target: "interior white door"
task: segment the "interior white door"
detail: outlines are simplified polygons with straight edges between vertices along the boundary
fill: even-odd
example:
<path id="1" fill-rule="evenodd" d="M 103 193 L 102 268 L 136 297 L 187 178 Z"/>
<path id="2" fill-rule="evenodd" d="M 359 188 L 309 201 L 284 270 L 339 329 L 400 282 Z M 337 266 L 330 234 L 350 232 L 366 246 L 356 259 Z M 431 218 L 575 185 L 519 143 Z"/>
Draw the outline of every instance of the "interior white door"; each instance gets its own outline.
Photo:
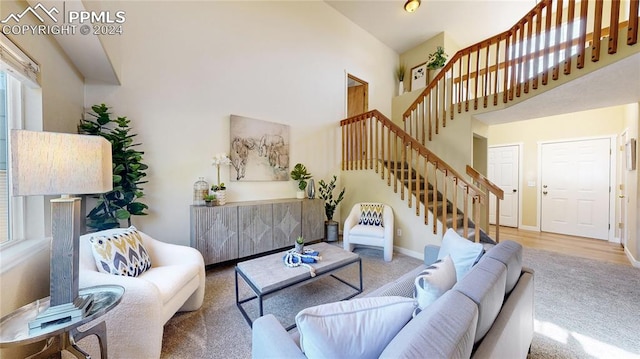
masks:
<path id="1" fill-rule="evenodd" d="M 610 167 L 610 139 L 596 139 L 542 144 L 541 151 L 541 227 L 543 231 L 607 240 L 609 225 Z"/>
<path id="2" fill-rule="evenodd" d="M 488 150 L 488 179 L 499 186 L 504 192 L 504 198 L 500 204 L 500 217 L 499 222 L 500 226 L 518 227 L 519 201 L 519 145 L 491 147 Z M 491 194 L 490 202 L 489 220 L 491 224 L 496 224 L 496 197 Z"/>

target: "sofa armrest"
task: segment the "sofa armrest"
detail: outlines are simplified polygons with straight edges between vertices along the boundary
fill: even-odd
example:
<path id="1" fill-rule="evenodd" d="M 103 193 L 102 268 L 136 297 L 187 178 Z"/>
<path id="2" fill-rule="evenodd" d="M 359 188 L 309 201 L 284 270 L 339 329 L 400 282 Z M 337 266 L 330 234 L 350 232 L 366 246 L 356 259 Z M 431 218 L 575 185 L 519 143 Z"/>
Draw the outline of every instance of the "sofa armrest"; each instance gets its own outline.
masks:
<path id="1" fill-rule="evenodd" d="M 202 256 L 199 251 L 191 247 L 164 242 L 157 240 L 142 232 L 139 232 L 142 238 L 145 247 L 149 253 L 153 267 L 173 265 L 175 264 L 194 263 L 200 263 L 204 269 L 204 262 Z"/>
<path id="2" fill-rule="evenodd" d="M 432 245 L 426 245 L 424 249 L 424 263 L 427 267 L 428 266 L 436 262 L 440 248 L 440 246 Z"/>
<path id="3" fill-rule="evenodd" d="M 252 326 L 252 358 L 306 358 L 301 350 L 293 339 L 272 314 L 268 314 L 255 320 Z"/>

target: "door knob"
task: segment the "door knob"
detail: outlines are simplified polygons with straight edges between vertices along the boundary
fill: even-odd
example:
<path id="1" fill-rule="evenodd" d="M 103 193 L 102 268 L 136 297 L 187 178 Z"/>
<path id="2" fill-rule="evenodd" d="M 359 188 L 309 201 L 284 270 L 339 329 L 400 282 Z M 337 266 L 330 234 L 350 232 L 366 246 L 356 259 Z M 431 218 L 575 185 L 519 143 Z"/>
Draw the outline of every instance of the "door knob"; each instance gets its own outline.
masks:
<path id="1" fill-rule="evenodd" d="M 548 192 L 547 191 L 543 191 L 543 195 L 547 195 Z"/>
<path id="2" fill-rule="evenodd" d="M 547 188 L 547 185 L 543 185 L 543 188 Z"/>
<path id="3" fill-rule="evenodd" d="M 623 195 L 619 195 L 619 199 L 620 198 L 622 199 L 626 197 Z"/>
<path id="4" fill-rule="evenodd" d="M 517 192 L 517 189 L 514 189 L 512 190 L 514 194 L 515 193 Z"/>

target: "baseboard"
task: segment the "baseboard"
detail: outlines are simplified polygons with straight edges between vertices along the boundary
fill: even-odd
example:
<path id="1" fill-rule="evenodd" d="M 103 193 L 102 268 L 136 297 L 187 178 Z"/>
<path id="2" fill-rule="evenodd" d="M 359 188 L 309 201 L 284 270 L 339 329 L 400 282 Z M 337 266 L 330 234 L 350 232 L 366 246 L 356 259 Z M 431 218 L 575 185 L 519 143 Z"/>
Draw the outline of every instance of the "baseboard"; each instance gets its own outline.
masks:
<path id="1" fill-rule="evenodd" d="M 402 254 L 418 259 L 423 260 L 424 258 L 424 253 L 410 250 L 400 247 L 394 246 L 394 251 L 398 253 Z"/>
<path id="2" fill-rule="evenodd" d="M 640 268 L 640 261 L 636 260 L 632 254 L 628 249 L 629 248 L 625 246 L 625 253 L 627 256 L 632 265 L 637 268 Z"/>
<path id="3" fill-rule="evenodd" d="M 517 228 L 519 229 L 529 231 L 539 232 L 541 230 L 536 226 L 528 226 L 522 225 Z"/>
<path id="4" fill-rule="evenodd" d="M 621 242 L 620 238 L 618 237 L 613 237 L 612 239 L 608 241 L 609 243 L 620 244 Z"/>

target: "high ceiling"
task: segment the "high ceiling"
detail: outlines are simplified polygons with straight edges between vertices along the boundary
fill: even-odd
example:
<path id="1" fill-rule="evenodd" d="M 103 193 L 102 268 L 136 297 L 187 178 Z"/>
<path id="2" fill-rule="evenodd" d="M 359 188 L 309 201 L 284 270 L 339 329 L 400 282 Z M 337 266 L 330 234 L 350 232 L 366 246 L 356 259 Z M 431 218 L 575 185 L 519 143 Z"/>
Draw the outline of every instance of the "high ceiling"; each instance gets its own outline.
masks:
<path id="1" fill-rule="evenodd" d="M 325 0 L 329 5 L 400 54 L 444 31 L 461 47 L 468 46 L 504 31 L 511 27 L 536 5 L 536 0 L 507 0 L 497 1 L 475 0 L 460 1 L 454 0 L 423 0 L 417 11 L 413 13 L 407 13 L 403 8 L 405 0 Z"/>

